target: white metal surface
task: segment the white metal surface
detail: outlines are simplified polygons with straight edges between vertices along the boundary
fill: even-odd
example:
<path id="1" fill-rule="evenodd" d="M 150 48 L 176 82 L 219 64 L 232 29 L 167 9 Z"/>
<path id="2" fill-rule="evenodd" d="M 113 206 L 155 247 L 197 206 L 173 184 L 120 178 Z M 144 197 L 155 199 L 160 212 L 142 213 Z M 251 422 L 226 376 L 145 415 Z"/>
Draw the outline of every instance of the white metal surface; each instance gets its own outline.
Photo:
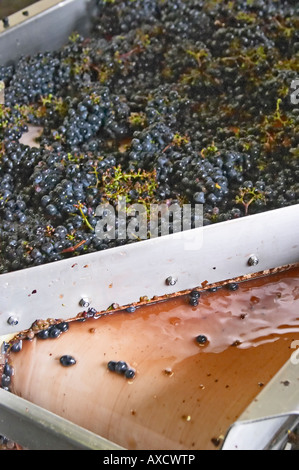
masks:
<path id="1" fill-rule="evenodd" d="M 41 266 L 6 274 L 0 276 L 0 334 L 4 335 L 28 328 L 38 318 L 72 318 L 84 309 L 78 304 L 83 297 L 89 299 L 90 305 L 100 311 L 106 310 L 113 302 L 122 306 L 139 301 L 142 296 L 152 298 L 186 290 L 199 286 L 203 283 L 210 284 L 231 279 L 240 276 L 294 263 L 299 261 L 299 205 L 280 209 L 162 237 L 142 241 L 92 254 L 83 255 Z M 258 265 L 250 266 L 247 261 L 253 253 L 260 259 Z M 170 275 L 178 279 L 175 285 L 167 285 L 166 280 Z M 18 325 L 8 324 L 9 317 L 17 317 L 19 321 Z"/>

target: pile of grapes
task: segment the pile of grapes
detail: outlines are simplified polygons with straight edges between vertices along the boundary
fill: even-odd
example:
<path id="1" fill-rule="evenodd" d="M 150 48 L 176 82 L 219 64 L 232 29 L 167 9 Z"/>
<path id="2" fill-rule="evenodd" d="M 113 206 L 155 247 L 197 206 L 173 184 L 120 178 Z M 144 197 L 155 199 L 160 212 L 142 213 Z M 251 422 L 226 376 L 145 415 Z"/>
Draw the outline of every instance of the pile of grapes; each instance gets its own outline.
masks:
<path id="1" fill-rule="evenodd" d="M 147 204 L 161 202 L 185 204 L 203 204 L 205 225 L 299 203 L 298 131 L 299 109 L 292 98 L 297 96 L 293 87 L 298 76 L 299 31 L 298 0 L 206 0 L 99 0 L 93 30 L 88 38 L 74 32 L 60 50 L 22 58 L 14 65 L 0 66 L 0 78 L 5 84 L 5 104 L 0 106 L 0 273 L 7 272 L 113 247 L 133 240 L 98 238 L 95 228 L 99 219 L 95 209 L 102 203 L 116 204 L 121 196 L 129 204 L 137 202 Z M 40 137 L 29 146 L 23 142 L 24 135 L 37 126 L 42 129 Z"/>

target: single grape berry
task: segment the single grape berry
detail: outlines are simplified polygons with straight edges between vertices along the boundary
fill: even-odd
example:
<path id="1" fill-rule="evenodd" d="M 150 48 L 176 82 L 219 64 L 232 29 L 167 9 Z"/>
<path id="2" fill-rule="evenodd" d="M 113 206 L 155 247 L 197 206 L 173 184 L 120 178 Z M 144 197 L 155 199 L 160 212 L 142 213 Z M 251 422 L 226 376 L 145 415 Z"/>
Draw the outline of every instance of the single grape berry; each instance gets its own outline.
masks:
<path id="1" fill-rule="evenodd" d="M 190 295 L 192 298 L 199 299 L 200 297 L 200 292 L 196 290 L 192 290 L 194 291 L 191 291 Z"/>
<path id="2" fill-rule="evenodd" d="M 199 335 L 196 337 L 196 341 L 197 343 L 202 345 L 207 343 L 208 339 L 205 335 Z"/>
<path id="3" fill-rule="evenodd" d="M 9 387 L 9 386 L 11 382 L 11 377 L 6 375 L 2 375 L 1 384 L 2 387 Z"/>
<path id="4" fill-rule="evenodd" d="M 115 366 L 115 372 L 120 373 L 118 374 L 123 374 L 127 371 L 128 367 L 127 363 L 123 361 L 118 361 Z"/>
<path id="5" fill-rule="evenodd" d="M 134 370 L 129 368 L 129 370 L 128 368 L 125 372 L 125 377 L 128 379 L 134 378 L 135 376 L 135 372 Z"/>
<path id="6" fill-rule="evenodd" d="M 114 372 L 115 370 L 116 365 L 116 361 L 109 361 L 107 366 L 109 370 Z"/>
<path id="7" fill-rule="evenodd" d="M 232 291 L 236 291 L 239 287 L 237 283 L 229 283 L 228 285 L 228 289 Z"/>
<path id="8" fill-rule="evenodd" d="M 129 313 L 132 313 L 136 311 L 136 307 L 132 306 L 129 307 L 125 310 Z"/>
<path id="9" fill-rule="evenodd" d="M 12 366 L 11 366 L 6 362 L 3 369 L 3 374 L 10 377 L 11 375 L 12 377 L 13 370 Z"/>
<path id="10" fill-rule="evenodd" d="M 65 332 L 68 331 L 69 327 L 69 324 L 66 322 L 62 322 L 58 324 L 57 323 L 56 328 L 58 328 L 61 332 Z"/>
<path id="11" fill-rule="evenodd" d="M 216 292 L 218 289 L 218 287 L 216 286 L 209 288 L 209 292 Z"/>
<path id="12" fill-rule="evenodd" d="M 16 342 L 11 346 L 11 351 L 14 352 L 18 352 L 22 350 L 22 340 L 20 340 Z"/>
<path id="13" fill-rule="evenodd" d="M 40 339 L 48 339 L 49 337 L 49 331 L 47 328 L 46 330 L 42 330 L 37 333 L 37 337 Z"/>
<path id="14" fill-rule="evenodd" d="M 76 364 L 76 362 L 75 358 L 69 355 L 64 355 L 60 357 L 60 362 L 62 366 L 67 367 L 71 366 Z"/>
<path id="15" fill-rule="evenodd" d="M 49 337 L 52 338 L 56 338 L 60 336 L 62 332 L 57 326 L 54 326 L 50 327 L 48 331 L 49 331 Z"/>

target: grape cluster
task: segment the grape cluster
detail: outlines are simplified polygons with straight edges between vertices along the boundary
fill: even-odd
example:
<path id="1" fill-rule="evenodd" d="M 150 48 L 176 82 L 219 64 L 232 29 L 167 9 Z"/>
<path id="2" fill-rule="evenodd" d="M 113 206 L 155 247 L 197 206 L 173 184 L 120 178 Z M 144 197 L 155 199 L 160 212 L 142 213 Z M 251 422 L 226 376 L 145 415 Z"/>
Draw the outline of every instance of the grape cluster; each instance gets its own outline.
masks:
<path id="1" fill-rule="evenodd" d="M 10 106 L 26 104 L 33 102 L 40 97 L 55 92 L 55 76 L 59 67 L 59 58 L 50 53 L 45 54 L 38 54 L 37 56 L 28 58 L 22 58 L 19 62 L 11 79 L 6 94 L 5 100 L 7 106 Z"/>
<path id="2" fill-rule="evenodd" d="M 281 1 L 259 0 L 225 2 L 221 0 L 98 0 L 98 12 L 93 19 L 93 28 L 88 38 L 74 32 L 62 49 L 21 58 L 14 65 L 0 66 L 0 80 L 5 82 L 5 104 L 0 107 L 0 274 L 63 259 L 70 256 L 102 250 L 133 240 L 99 239 L 95 232 L 98 205 L 106 202 L 115 204 L 119 195 L 125 196 L 127 202 L 203 204 L 205 225 L 299 203 L 298 135 L 299 111 L 290 99 L 292 81 L 298 78 L 299 31 L 298 24 L 298 2 L 294 0 Z M 40 138 L 30 146 L 22 140 L 36 126 L 42 128 Z"/>

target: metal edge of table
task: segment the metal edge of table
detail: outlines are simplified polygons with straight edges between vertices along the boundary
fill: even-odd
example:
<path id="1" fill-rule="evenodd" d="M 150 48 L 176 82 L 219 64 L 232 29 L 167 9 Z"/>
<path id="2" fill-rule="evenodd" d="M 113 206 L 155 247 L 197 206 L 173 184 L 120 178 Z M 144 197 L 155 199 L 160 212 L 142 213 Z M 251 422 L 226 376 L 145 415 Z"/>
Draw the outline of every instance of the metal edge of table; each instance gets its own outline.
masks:
<path id="1" fill-rule="evenodd" d="M 32 450 L 123 450 L 121 447 L 67 420 L 5 390 L 0 389 L 0 434 L 4 435 L 9 439 L 17 443 L 25 449 Z"/>
<path id="2" fill-rule="evenodd" d="M 0 22 L 0 65 L 9 65 L 17 61 L 20 57 L 58 49 L 67 42 L 70 35 L 75 31 L 83 35 L 87 35 L 90 31 L 92 23 L 92 19 L 96 11 L 96 0 L 65 0 L 61 1 L 53 0 L 42 0 L 26 8 L 29 16 L 24 16 L 22 11 L 17 12 L 8 17 L 9 26 L 5 27 Z"/>

